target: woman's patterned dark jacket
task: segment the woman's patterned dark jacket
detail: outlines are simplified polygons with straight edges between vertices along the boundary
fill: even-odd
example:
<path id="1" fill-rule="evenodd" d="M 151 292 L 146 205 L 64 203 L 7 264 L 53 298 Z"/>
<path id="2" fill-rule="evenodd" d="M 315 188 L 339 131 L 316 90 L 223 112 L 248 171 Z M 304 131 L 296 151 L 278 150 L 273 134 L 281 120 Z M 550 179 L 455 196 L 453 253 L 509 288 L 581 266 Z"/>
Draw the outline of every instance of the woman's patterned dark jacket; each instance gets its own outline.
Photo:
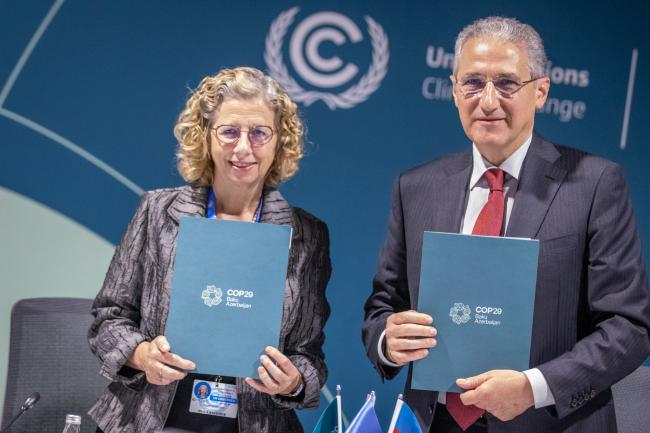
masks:
<path id="1" fill-rule="evenodd" d="M 124 365 L 138 343 L 164 334 L 168 311 L 179 216 L 206 216 L 207 188 L 185 186 L 176 188 L 157 190 L 145 193 L 131 222 L 113 257 L 102 288 L 95 300 L 92 311 L 95 319 L 89 331 L 90 347 L 102 362 L 101 374 L 113 381 L 89 413 L 105 433 L 129 432 L 146 433 L 160 430 L 164 425 L 177 385 L 160 386 L 148 384 L 143 374 Z M 288 356 L 304 376 L 305 388 L 299 397 L 293 399 L 259 393 L 238 378 L 239 420 L 240 432 L 303 432 L 293 408 L 317 407 L 321 387 L 326 382 L 327 371 L 322 350 L 324 339 L 323 328 L 329 315 L 329 307 L 325 297 L 325 290 L 331 271 L 327 225 L 301 209 L 290 207 L 277 190 L 265 190 L 261 222 L 292 225 L 293 230 L 286 285 L 279 349 Z"/>

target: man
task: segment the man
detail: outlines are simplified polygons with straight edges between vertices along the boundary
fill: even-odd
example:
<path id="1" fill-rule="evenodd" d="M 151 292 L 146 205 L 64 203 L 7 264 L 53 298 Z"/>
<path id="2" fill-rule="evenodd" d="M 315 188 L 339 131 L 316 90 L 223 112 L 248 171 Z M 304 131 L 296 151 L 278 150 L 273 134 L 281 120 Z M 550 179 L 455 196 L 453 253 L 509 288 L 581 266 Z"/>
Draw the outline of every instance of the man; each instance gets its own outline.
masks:
<path id="1" fill-rule="evenodd" d="M 456 40 L 453 76 L 454 99 L 464 131 L 473 144 L 472 150 L 443 158 L 405 172 L 395 182 L 387 237 L 380 257 L 371 295 L 366 304 L 363 338 L 367 353 L 382 378 L 393 378 L 405 364 L 409 364 L 405 398 L 418 417 L 425 432 L 525 432 L 617 432 L 610 387 L 641 364 L 650 352 L 650 303 L 647 278 L 631 204 L 620 168 L 615 164 L 572 148 L 552 144 L 533 132 L 535 111 L 544 105 L 551 83 L 544 75 L 545 54 L 541 39 L 533 28 L 514 19 L 490 16 L 465 27 Z M 459 378 L 457 385 L 466 390 L 462 395 L 411 390 L 411 362 L 426 356 L 436 345 L 436 332 L 431 316 L 416 312 L 423 234 L 424 230 L 539 239 L 540 247 L 529 370 L 522 372 L 506 370 L 489 371 L 471 378 Z M 504 272 L 508 272 L 508 263 L 503 263 Z"/>

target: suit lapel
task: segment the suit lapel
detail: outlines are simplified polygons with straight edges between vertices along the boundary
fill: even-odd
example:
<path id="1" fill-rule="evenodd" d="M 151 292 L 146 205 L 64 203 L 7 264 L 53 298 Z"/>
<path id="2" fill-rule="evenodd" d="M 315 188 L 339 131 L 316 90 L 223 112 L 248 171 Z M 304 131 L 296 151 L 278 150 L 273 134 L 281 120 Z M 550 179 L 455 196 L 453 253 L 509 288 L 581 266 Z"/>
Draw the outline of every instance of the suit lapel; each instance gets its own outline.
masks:
<path id="1" fill-rule="evenodd" d="M 260 220 L 260 222 L 265 223 L 280 224 L 291 225 L 293 221 L 293 212 L 291 207 L 278 190 L 269 188 L 264 190 L 264 203 Z"/>
<path id="2" fill-rule="evenodd" d="M 448 176 L 444 185 L 439 185 L 437 193 L 438 199 L 432 204 L 435 208 L 430 214 L 433 218 L 431 222 L 431 226 L 433 230 L 441 232 L 454 233 L 459 233 L 461 229 L 461 224 L 467 198 L 468 183 L 470 178 L 472 167 L 472 156 L 471 152 L 464 152 L 456 157 L 443 169 Z"/>
<path id="3" fill-rule="evenodd" d="M 566 170 L 555 164 L 561 154 L 551 143 L 544 141 L 539 135 L 534 134 L 529 150 L 523 165 L 511 215 L 508 225 L 506 235 L 510 237 L 536 238 L 542 223 L 559 187 L 566 176 Z"/>
<path id="4" fill-rule="evenodd" d="M 460 233 L 466 202 L 467 204 L 467 191 L 470 177 L 472 173 L 472 153 L 468 152 L 466 158 L 459 167 L 454 167 L 454 170 L 459 170 L 449 175 L 449 182 L 446 188 L 443 188 L 443 193 L 441 202 L 446 204 L 440 208 L 446 214 L 440 218 L 442 226 L 440 231 L 451 233 Z M 444 207 L 449 207 L 446 209 L 442 209 Z"/>
<path id="5" fill-rule="evenodd" d="M 169 206 L 167 211 L 171 218 L 178 224 L 180 216 L 199 216 L 203 217 L 206 215 L 207 199 L 207 187 L 200 187 L 186 186 L 181 188 L 179 193 Z"/>

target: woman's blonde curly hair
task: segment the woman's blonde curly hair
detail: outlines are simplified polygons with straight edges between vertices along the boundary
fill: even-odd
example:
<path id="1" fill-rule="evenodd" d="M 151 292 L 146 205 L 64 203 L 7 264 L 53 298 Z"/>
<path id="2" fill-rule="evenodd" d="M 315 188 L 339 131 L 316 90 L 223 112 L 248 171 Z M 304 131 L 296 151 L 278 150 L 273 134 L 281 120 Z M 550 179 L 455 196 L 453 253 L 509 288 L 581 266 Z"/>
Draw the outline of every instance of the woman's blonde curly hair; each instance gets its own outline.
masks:
<path id="1" fill-rule="evenodd" d="M 248 100 L 260 99 L 268 104 L 275 115 L 275 127 L 278 138 L 275 158 L 266 176 L 265 185 L 274 186 L 295 174 L 298 169 L 298 161 L 303 157 L 303 126 L 297 111 L 297 106 L 282 86 L 275 80 L 257 69 L 249 67 L 238 67 L 230 69 L 223 69 L 217 75 L 204 77 L 198 87 L 187 100 L 185 108 L 180 114 L 174 129 L 174 135 L 178 141 L 177 160 L 178 171 L 185 181 L 192 185 L 207 186 L 212 184 L 214 173 L 214 164 L 211 157 L 209 141 L 211 122 L 222 103 L 228 99 L 239 99 Z"/>

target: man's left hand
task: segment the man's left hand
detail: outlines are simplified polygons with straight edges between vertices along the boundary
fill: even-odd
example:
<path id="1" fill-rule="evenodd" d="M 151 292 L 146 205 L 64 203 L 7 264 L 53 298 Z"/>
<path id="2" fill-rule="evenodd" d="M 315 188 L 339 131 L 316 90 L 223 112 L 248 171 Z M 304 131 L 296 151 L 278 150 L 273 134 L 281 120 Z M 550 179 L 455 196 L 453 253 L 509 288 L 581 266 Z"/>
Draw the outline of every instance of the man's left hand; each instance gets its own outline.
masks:
<path id="1" fill-rule="evenodd" d="M 508 421 L 520 415 L 534 404 L 533 392 L 527 376 L 521 372 L 510 370 L 492 370 L 476 376 L 456 380 L 457 385 L 466 391 L 459 396 L 464 405 L 474 405 L 492 414 L 502 421 Z"/>

